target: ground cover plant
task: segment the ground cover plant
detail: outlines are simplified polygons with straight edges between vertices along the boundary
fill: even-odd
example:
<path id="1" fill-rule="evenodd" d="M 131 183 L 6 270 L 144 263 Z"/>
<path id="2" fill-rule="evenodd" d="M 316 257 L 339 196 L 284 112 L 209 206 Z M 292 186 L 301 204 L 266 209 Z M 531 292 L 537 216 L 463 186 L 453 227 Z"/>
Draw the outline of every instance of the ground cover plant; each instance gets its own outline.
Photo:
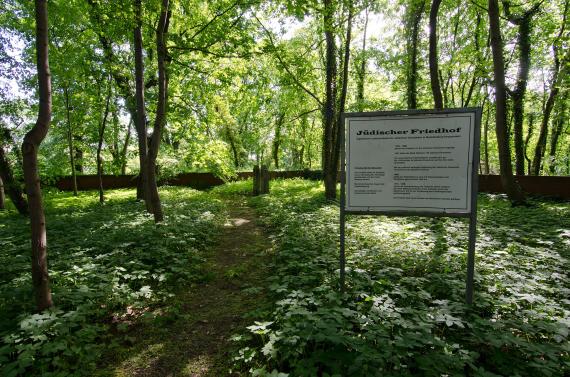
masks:
<path id="1" fill-rule="evenodd" d="M 338 292 L 338 206 L 324 201 L 319 182 L 290 180 L 272 182 L 272 194 L 252 199 L 252 203 L 274 234 L 278 250 L 268 288 L 275 303 L 273 313 L 249 327 L 250 335 L 236 336 L 236 341 L 245 342 L 235 361 L 237 366 L 249 369 L 252 375 L 335 376 L 567 376 L 570 372 L 570 350 L 568 332 L 570 324 L 570 261 L 570 203 L 533 200 L 530 207 L 514 207 L 502 196 L 480 194 L 474 306 L 470 308 L 464 304 L 467 236 L 467 223 L 460 219 L 350 217 L 347 224 L 347 293 L 342 297 Z"/>
<path id="2" fill-rule="evenodd" d="M 107 203 L 100 205 L 95 192 L 85 192 L 74 198 L 70 193 L 52 192 L 46 195 L 49 243 L 49 267 L 55 307 L 39 314 L 34 313 L 31 287 L 28 220 L 11 212 L 0 212 L 0 376 L 32 375 L 90 375 L 103 354 L 129 345 L 128 326 L 139 319 L 155 315 L 149 308 L 164 305 L 181 284 L 188 285 L 206 278 L 202 253 L 214 240 L 214 236 L 225 218 L 225 210 L 220 201 L 203 193 L 187 188 L 161 188 L 166 216 L 164 223 L 155 225 L 151 215 L 143 212 L 144 203 L 134 202 L 135 190 L 117 190 L 107 192 Z"/>

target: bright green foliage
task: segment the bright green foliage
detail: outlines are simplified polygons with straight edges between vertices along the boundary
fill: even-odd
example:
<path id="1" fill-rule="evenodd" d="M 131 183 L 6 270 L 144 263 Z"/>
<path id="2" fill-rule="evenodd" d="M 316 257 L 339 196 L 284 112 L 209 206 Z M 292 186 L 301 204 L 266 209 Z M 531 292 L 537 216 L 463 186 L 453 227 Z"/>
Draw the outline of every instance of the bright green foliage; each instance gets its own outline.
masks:
<path id="1" fill-rule="evenodd" d="M 322 164 L 322 106 L 325 77 L 325 46 L 322 21 L 323 3 L 317 0 L 258 2 L 245 2 L 226 0 L 173 2 L 168 36 L 169 78 L 169 106 L 158 161 L 163 177 L 189 171 L 212 171 L 225 179 L 234 175 L 236 170 L 250 170 L 253 164 L 278 165 L 280 169 L 313 169 Z M 50 43 L 50 66 L 52 71 L 53 111 L 52 127 L 40 152 L 40 172 L 45 181 L 71 172 L 68 140 L 69 128 L 85 173 L 94 174 L 98 129 L 104 108 L 108 73 L 118 76 L 123 82 L 122 89 L 113 78 L 110 122 L 104 137 L 102 154 L 105 173 L 136 172 L 138 163 L 134 129 L 129 127 L 128 91 L 134 87 L 132 38 L 133 4 L 130 0 L 105 1 L 53 0 L 49 3 Z M 419 27 L 418 53 L 417 104 L 419 108 L 431 108 L 433 103 L 428 72 L 428 19 L 429 1 L 332 1 L 337 12 L 333 28 L 337 43 L 338 73 L 342 72 L 341 58 L 349 2 L 354 10 L 346 111 L 382 111 L 406 108 L 409 65 L 410 5 L 425 4 Z M 467 1 L 444 0 L 441 5 L 438 26 L 439 76 L 445 107 L 483 106 L 481 158 L 484 173 L 498 173 L 497 146 L 494 130 L 494 101 L 492 65 L 485 0 Z M 32 124 L 36 97 L 33 8 L 31 1 L 4 0 L 0 12 L 0 119 L 18 140 Z M 567 49 L 569 12 L 566 0 L 534 1 L 510 1 L 512 13 L 521 14 L 540 2 L 540 10 L 532 20 L 530 74 L 525 97 L 523 132 L 527 171 L 539 140 L 540 127 L 554 69 L 553 45 L 558 46 L 560 60 Z M 563 74 L 546 135 L 547 147 L 541 174 L 558 175 L 569 174 L 568 99 L 569 77 Z M 143 38 L 147 120 L 154 119 L 157 94 L 155 30 L 160 5 L 157 0 L 143 3 Z M 501 7 L 504 54 L 507 59 L 507 86 L 514 91 L 519 66 L 518 26 L 507 20 L 506 11 Z M 28 92 L 19 94 L 26 103 L 27 115 L 9 103 L 17 101 L 8 84 L 12 79 Z M 361 102 L 357 97 L 357 82 L 364 82 L 364 96 Z M 68 123 L 64 90 L 68 90 L 70 110 Z M 106 52 L 101 40 L 106 40 L 110 49 Z M 16 116 L 25 122 L 7 119 Z"/>
<path id="2" fill-rule="evenodd" d="M 566 376 L 570 370 L 569 322 L 570 314 L 569 252 L 570 204 L 536 201 L 531 208 L 513 208 L 502 197 L 487 195 L 480 197 L 474 306 L 469 309 L 464 303 L 467 237 L 467 224 L 464 220 L 419 218 L 349 217 L 347 225 L 347 293 L 342 297 L 338 292 L 338 206 L 324 203 L 320 183 L 294 180 L 272 183 L 272 194 L 251 200 L 274 233 L 280 246 L 268 287 L 276 304 L 266 322 L 257 322 L 248 329 L 262 343 L 255 346 L 248 344 L 235 359 L 237 364 L 255 371 L 254 375 L 273 375 L 279 371 L 295 376 L 464 376 Z"/>
<path id="3" fill-rule="evenodd" d="M 156 226 L 152 218 L 141 210 L 144 204 L 133 201 L 133 190 L 120 190 L 107 192 L 108 202 L 101 207 L 93 193 L 83 193 L 78 197 L 60 193 L 49 193 L 46 197 L 46 215 L 48 220 L 50 278 L 56 307 L 52 310 L 37 314 L 33 314 L 30 267 L 28 226 L 26 220 L 10 212 L 0 212 L 0 376 L 33 375 L 90 375 L 104 351 L 121 345 L 119 337 L 111 335 L 127 330 L 129 324 L 141 316 L 150 315 L 149 306 L 164 305 L 180 283 L 187 285 L 205 278 L 202 253 L 221 225 L 224 212 L 219 201 L 195 190 L 180 188 L 162 188 L 163 206 L 168 209 L 164 223 Z"/>

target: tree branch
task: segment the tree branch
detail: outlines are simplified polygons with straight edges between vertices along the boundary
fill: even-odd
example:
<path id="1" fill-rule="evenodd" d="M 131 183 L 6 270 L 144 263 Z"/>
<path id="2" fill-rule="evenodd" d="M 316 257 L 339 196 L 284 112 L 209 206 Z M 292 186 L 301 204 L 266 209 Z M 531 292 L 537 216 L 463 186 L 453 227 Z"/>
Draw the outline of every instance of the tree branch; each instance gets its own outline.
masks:
<path id="1" fill-rule="evenodd" d="M 288 122 L 292 122 L 304 116 L 320 110 L 320 108 L 314 108 L 316 109 L 309 110 L 299 114 L 293 118 L 289 120 L 288 121 Z"/>
<path id="2" fill-rule="evenodd" d="M 220 13 L 217 14 L 209 21 L 197 31 L 190 37 L 190 40 L 193 40 L 195 38 L 204 31 L 219 18 L 223 16 L 233 9 L 234 8 L 240 3 L 240 0 L 238 0 L 235 2 L 229 7 Z"/>
<path id="3" fill-rule="evenodd" d="M 265 32 L 275 52 L 275 56 L 283 68 L 289 75 L 298 86 L 315 100 L 321 107 L 324 106 L 323 102 L 310 90 L 302 84 L 298 78 L 292 73 L 288 66 L 277 52 L 277 48 L 272 37 L 271 33 L 263 24 L 255 14 L 254 17 Z"/>

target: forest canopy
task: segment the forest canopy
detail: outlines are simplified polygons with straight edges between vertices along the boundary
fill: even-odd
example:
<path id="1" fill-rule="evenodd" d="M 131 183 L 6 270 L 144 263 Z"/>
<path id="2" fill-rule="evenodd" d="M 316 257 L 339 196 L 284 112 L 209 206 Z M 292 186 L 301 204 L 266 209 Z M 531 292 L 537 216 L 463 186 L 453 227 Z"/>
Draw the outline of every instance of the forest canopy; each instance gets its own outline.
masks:
<path id="1" fill-rule="evenodd" d="M 439 106 L 447 108 L 482 106 L 481 174 L 498 173 L 500 168 L 495 122 L 495 84 L 487 1 L 467 1 L 300 1 L 258 2 L 238 1 L 171 1 L 168 11 L 169 24 L 164 39 L 164 64 L 168 82 L 165 106 L 161 111 L 157 35 L 161 9 L 160 1 L 141 1 L 138 23 L 135 1 L 49 1 L 49 44 L 53 102 L 52 126 L 39 152 L 40 173 L 45 179 L 72 174 L 96 174 L 98 143 L 103 171 L 109 174 L 138 173 L 140 162 L 137 144 L 136 45 L 133 31 L 140 25 L 143 104 L 147 138 L 151 138 L 157 111 L 165 113 L 157 159 L 158 171 L 162 177 L 188 171 L 211 171 L 226 179 L 261 162 L 275 169 L 337 169 L 336 129 L 341 111 L 373 111 L 437 107 L 434 98 L 441 97 Z M 500 1 L 499 15 L 505 71 L 508 142 L 515 174 L 569 175 L 570 171 L 570 146 L 568 112 L 568 0 L 549 1 Z M 0 121 L 3 132 L 2 147 L 17 176 L 21 174 L 17 146 L 32 124 L 37 105 L 33 5 L 28 1 L 6 0 L 0 8 L 0 46 Z M 430 58 L 435 54 L 435 72 Z M 434 79 L 439 89 L 434 97 Z"/>

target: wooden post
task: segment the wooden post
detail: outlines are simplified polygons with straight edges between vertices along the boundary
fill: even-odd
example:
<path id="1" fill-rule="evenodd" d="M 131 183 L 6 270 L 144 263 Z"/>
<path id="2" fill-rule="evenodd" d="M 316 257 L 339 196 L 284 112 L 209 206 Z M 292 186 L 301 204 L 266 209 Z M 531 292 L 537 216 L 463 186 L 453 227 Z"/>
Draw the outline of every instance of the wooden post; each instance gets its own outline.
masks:
<path id="1" fill-rule="evenodd" d="M 258 196 L 260 193 L 260 183 L 261 179 L 260 174 L 260 169 L 258 165 L 255 165 L 253 169 L 253 193 L 252 191 L 253 196 Z"/>
<path id="2" fill-rule="evenodd" d="M 269 182 L 270 180 L 270 176 L 268 168 L 266 165 L 262 165 L 261 168 L 260 187 L 259 192 L 260 190 L 260 194 L 269 194 L 270 190 Z"/>

